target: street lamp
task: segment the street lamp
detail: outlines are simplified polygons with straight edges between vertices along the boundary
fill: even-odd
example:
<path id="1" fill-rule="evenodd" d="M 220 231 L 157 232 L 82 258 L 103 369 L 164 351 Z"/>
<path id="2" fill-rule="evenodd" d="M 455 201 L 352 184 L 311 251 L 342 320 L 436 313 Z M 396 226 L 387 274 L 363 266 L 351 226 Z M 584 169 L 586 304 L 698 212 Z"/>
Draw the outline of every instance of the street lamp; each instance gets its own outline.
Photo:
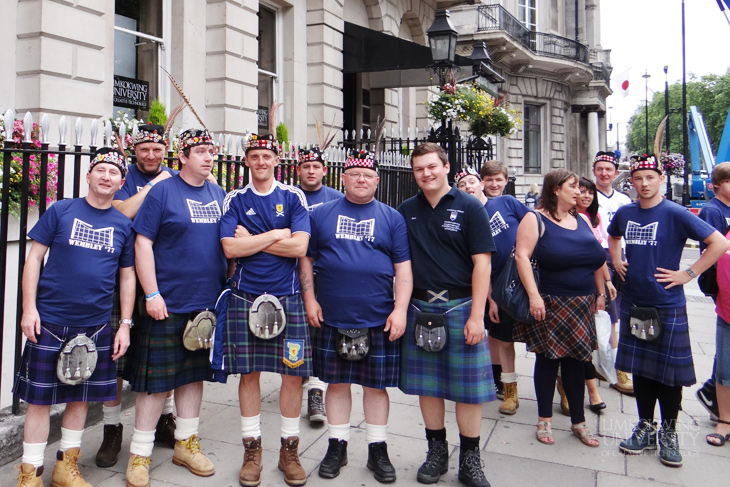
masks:
<path id="1" fill-rule="evenodd" d="M 450 19 L 450 12 L 447 10 L 436 10 L 434 21 L 427 31 L 432 56 L 433 64 L 432 69 L 437 72 L 439 79 L 439 86 L 443 87 L 444 83 L 444 79 L 448 70 L 453 67 L 455 58 L 455 52 L 458 34 Z"/>
<path id="2" fill-rule="evenodd" d="M 642 76 L 645 80 L 645 154 L 649 154 L 649 143 L 648 120 L 648 78 L 651 77 L 645 69 L 645 74 Z"/>

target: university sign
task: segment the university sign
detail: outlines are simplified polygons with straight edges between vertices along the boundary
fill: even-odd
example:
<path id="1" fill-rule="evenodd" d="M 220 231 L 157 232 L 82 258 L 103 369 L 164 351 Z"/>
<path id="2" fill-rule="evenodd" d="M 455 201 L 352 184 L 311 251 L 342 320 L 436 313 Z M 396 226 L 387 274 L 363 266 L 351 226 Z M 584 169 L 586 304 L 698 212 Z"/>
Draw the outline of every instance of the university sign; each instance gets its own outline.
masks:
<path id="1" fill-rule="evenodd" d="M 113 102 L 114 105 L 120 107 L 147 110 L 149 109 L 149 83 L 146 81 L 114 75 Z"/>

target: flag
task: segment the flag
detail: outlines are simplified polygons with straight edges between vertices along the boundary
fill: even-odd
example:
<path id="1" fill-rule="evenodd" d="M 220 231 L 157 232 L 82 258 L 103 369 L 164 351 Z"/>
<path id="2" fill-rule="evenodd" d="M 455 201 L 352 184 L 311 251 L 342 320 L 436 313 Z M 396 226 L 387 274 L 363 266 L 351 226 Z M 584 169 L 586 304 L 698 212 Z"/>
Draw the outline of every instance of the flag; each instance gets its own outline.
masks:
<path id="1" fill-rule="evenodd" d="M 630 72 L 630 68 L 612 77 L 613 84 L 615 93 L 620 93 L 625 99 L 629 94 L 630 85 L 629 76 Z"/>

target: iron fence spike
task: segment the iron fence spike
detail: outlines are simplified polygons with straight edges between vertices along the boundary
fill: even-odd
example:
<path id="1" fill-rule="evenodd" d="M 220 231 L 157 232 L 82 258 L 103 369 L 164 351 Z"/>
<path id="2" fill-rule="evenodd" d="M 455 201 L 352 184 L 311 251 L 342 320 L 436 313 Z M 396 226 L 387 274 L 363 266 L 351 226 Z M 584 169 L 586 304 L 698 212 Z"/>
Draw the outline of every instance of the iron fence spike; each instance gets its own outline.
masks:
<path id="1" fill-rule="evenodd" d="M 74 135 L 75 137 L 75 145 L 79 146 L 81 145 L 81 141 L 83 129 L 83 122 L 81 118 L 82 117 L 77 117 L 77 118 L 74 129 L 75 133 Z"/>
<path id="2" fill-rule="evenodd" d="M 24 133 L 24 142 L 32 142 L 33 118 L 29 110 L 25 115 L 23 121 L 25 135 Z"/>
<path id="3" fill-rule="evenodd" d="M 132 135 L 131 133 L 133 144 L 138 134 L 139 129 L 138 128 L 138 123 L 133 123 L 132 128 Z"/>
<path id="4" fill-rule="evenodd" d="M 45 144 L 49 143 L 48 142 L 49 131 L 50 123 L 49 118 L 47 114 L 44 114 L 41 119 L 41 142 Z"/>
<path id="5" fill-rule="evenodd" d="M 59 121 L 58 130 L 59 128 L 59 145 L 65 145 L 66 141 L 67 123 L 66 116 L 62 116 Z"/>
<path id="6" fill-rule="evenodd" d="M 90 132 L 91 137 L 90 146 L 95 147 L 96 147 L 96 140 L 98 129 L 98 123 L 99 123 L 98 119 L 94 119 L 91 123 Z"/>
<path id="7" fill-rule="evenodd" d="M 14 123 L 15 113 L 12 109 L 8 109 L 5 113 L 3 119 L 5 136 L 5 140 L 12 140 L 12 128 Z"/>
<path id="8" fill-rule="evenodd" d="M 107 147 L 111 147 L 112 123 L 108 120 L 105 122 L 104 131 L 104 146 Z"/>

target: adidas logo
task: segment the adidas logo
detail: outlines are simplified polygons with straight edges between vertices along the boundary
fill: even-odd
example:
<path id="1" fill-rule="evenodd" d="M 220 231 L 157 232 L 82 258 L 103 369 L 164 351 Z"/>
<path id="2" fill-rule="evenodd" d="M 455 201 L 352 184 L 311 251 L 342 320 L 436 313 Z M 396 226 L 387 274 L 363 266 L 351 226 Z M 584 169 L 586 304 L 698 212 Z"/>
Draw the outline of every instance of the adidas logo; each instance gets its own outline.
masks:
<path id="1" fill-rule="evenodd" d="M 254 208 L 250 208 L 246 213 L 246 215 L 252 216 L 256 215 L 256 212 L 252 209 Z"/>

